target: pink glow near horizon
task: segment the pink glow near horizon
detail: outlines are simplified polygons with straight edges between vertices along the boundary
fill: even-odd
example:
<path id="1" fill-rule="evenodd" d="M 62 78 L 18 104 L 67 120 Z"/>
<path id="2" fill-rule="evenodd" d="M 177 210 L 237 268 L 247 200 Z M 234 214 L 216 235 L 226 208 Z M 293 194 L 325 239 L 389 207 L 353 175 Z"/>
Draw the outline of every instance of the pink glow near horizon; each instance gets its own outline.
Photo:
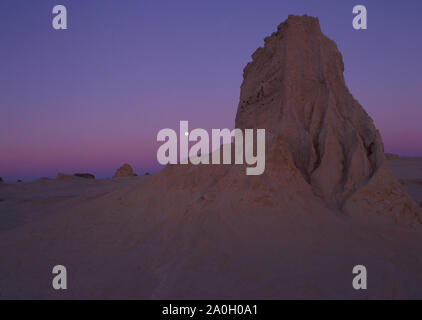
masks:
<path id="1" fill-rule="evenodd" d="M 157 146 L 156 135 L 162 128 L 177 128 L 180 120 L 188 120 L 192 128 L 233 128 L 238 102 L 243 67 L 251 60 L 251 55 L 289 14 L 318 16 L 323 32 L 336 42 L 343 55 L 346 81 L 351 92 L 373 119 L 382 134 L 386 151 L 408 156 L 422 156 L 422 105 L 420 97 L 422 86 L 422 64 L 420 60 L 422 41 L 419 15 L 422 10 L 422 1 L 413 1 L 399 7 L 387 1 L 366 1 L 370 17 L 368 30 L 359 32 L 352 28 L 352 8 L 356 4 L 353 0 L 335 1 L 315 1 L 305 0 L 289 1 L 267 0 L 264 7 L 259 1 L 197 1 L 189 0 L 147 3 L 143 1 L 125 2 L 92 0 L 68 2 L 68 9 L 72 14 L 70 28 L 64 32 L 53 30 L 50 19 L 52 1 L 25 1 L 25 11 L 19 1 L 0 1 L 0 30 L 3 45 L 0 56 L 3 66 L 0 78 L 0 177 L 12 181 L 19 179 L 29 180 L 44 176 L 54 177 L 59 172 L 73 173 L 77 171 L 89 172 L 101 176 L 111 176 L 118 167 L 127 161 L 138 173 L 160 170 L 156 158 Z M 398 16 L 407 18 L 391 26 Z"/>

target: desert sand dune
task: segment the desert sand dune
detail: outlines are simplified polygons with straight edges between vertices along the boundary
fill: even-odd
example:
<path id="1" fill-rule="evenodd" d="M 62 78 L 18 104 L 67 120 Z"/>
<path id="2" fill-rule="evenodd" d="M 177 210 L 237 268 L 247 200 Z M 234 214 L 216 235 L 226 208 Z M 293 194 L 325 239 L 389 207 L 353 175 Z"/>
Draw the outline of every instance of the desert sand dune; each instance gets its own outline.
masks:
<path id="1" fill-rule="evenodd" d="M 286 205 L 276 209 L 264 202 L 232 201 L 232 195 L 216 198 L 212 190 L 180 203 L 177 195 L 168 195 L 158 199 L 155 194 L 160 191 L 151 186 L 153 176 L 91 181 L 84 179 L 64 183 L 55 180 L 33 183 L 13 184 L 13 191 L 7 184 L 0 189 L 2 195 L 6 200 L 0 203 L 2 222 L 19 217 L 0 231 L 0 250 L 3 258 L 0 267 L 1 298 L 8 298 L 232 298 L 420 298 L 421 275 L 419 271 L 422 264 L 420 255 L 421 231 L 418 227 L 407 227 L 375 217 L 360 220 L 327 208 L 321 203 L 299 201 L 302 195 L 286 192 Z M 55 292 L 51 287 L 51 267 L 57 264 L 66 264 L 69 274 L 69 289 L 65 292 Z M 357 264 L 365 264 L 369 271 L 369 291 L 357 292 L 351 288 L 351 267 Z M 180 194 L 190 193 L 191 187 L 181 188 Z"/>
<path id="2" fill-rule="evenodd" d="M 2 226 L 0 234 L 0 298 L 66 298 L 211 299 L 347 298 L 356 299 L 385 298 L 422 298 L 422 211 L 397 180 L 416 176 L 401 167 L 405 160 L 385 160 L 382 140 L 371 119 L 349 92 L 344 82 L 342 58 L 334 42 L 323 35 L 316 18 L 290 16 L 253 56 L 253 61 L 245 68 L 236 123 L 237 128 L 265 128 L 267 132 L 266 172 L 259 176 L 246 176 L 244 165 L 169 165 L 156 175 L 98 180 L 81 179 L 53 180 L 19 184 L 1 183 L 0 188 L 0 219 Z M 69 290 L 60 292 L 53 291 L 51 270 L 56 263 L 68 267 Z M 368 291 L 357 291 L 352 288 L 353 266 L 364 264 L 368 270 Z"/>

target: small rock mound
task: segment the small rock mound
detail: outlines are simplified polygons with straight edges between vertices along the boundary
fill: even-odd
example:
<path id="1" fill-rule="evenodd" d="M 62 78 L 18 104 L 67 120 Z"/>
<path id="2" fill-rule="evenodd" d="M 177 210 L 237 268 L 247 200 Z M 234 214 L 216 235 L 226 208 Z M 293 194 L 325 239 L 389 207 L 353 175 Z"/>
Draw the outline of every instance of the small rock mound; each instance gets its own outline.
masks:
<path id="1" fill-rule="evenodd" d="M 399 159 L 400 157 L 399 155 L 390 153 L 385 153 L 385 156 L 386 160 L 392 160 Z"/>
<path id="2" fill-rule="evenodd" d="M 73 176 L 62 173 L 58 173 L 56 177 L 56 180 L 68 180 L 72 178 L 72 177 Z"/>
<path id="3" fill-rule="evenodd" d="M 128 164 L 125 164 L 119 168 L 114 175 L 113 178 L 130 177 L 136 176 L 136 175 L 133 171 L 132 167 Z"/>
<path id="4" fill-rule="evenodd" d="M 95 179 L 95 176 L 93 174 L 87 173 L 75 173 L 74 176 L 77 177 L 88 179 Z"/>
<path id="5" fill-rule="evenodd" d="M 0 176 L 0 183 L 4 181 L 3 180 Z"/>

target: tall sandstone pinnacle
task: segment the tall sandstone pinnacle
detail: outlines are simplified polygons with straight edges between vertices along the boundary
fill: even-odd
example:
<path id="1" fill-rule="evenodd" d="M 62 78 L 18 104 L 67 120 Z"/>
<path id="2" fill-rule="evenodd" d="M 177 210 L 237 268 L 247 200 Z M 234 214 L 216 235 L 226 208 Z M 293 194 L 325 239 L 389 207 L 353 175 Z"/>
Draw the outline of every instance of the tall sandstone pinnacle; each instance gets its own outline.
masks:
<path id="1" fill-rule="evenodd" d="M 311 184 L 315 193 L 331 203 L 340 204 L 355 190 L 370 179 L 383 163 L 383 145 L 379 134 L 369 116 L 349 92 L 343 77 L 344 67 L 341 55 L 335 43 L 323 35 L 320 29 L 318 19 L 306 16 L 302 17 L 290 16 L 287 21 L 279 25 L 277 32 L 266 38 L 264 48 L 259 48 L 253 55 L 253 61 L 246 66 L 236 121 L 236 128 L 265 128 L 271 136 L 283 136 L 286 140 L 294 162 L 306 181 Z"/>
<path id="2" fill-rule="evenodd" d="M 265 46 L 256 50 L 244 71 L 239 103 L 234 127 L 242 129 L 266 129 L 266 169 L 262 176 L 245 176 L 244 169 L 237 166 L 200 165 L 196 166 L 168 166 L 152 182 L 176 192 L 179 200 L 185 199 L 192 209 L 194 203 L 186 195 L 196 195 L 198 199 L 196 207 L 202 210 L 207 206 L 217 206 L 226 201 L 235 208 L 244 204 L 255 205 L 296 212 L 305 201 L 311 207 L 323 206 L 351 215 L 366 218 L 378 215 L 384 215 L 406 224 L 420 223 L 422 215 L 420 209 L 406 193 L 386 163 L 382 139 L 372 120 L 348 90 L 343 76 L 344 68 L 342 56 L 334 42 L 322 34 L 318 19 L 306 16 L 291 16 L 277 27 L 277 31 L 265 39 Z"/>
<path id="3" fill-rule="evenodd" d="M 382 139 L 372 120 L 358 102 L 353 97 L 346 86 L 343 74 L 344 68 L 342 56 L 334 42 L 322 34 L 318 19 L 306 16 L 291 16 L 279 25 L 276 32 L 266 38 L 264 48 L 258 48 L 252 56 L 253 60 L 244 70 L 244 78 L 241 88 L 240 100 L 235 123 L 237 128 L 265 128 L 271 144 L 275 137 L 281 137 L 287 142 L 288 148 L 295 165 L 317 196 L 323 198 L 329 205 L 347 210 L 365 210 L 364 206 L 358 209 L 357 205 L 361 200 L 367 205 L 379 200 L 383 195 L 391 200 L 384 209 L 402 209 L 399 214 L 411 219 L 418 216 L 413 202 L 406 194 L 385 164 Z"/>

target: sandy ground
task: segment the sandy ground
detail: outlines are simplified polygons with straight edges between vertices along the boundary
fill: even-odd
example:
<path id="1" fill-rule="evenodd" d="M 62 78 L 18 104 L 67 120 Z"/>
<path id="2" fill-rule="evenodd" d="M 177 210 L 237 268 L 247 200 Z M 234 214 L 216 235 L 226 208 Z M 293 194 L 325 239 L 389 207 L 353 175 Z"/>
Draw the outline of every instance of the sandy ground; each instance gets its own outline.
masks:
<path id="1" fill-rule="evenodd" d="M 221 299 L 337 298 L 358 299 L 385 298 L 422 298 L 422 230 L 420 226 L 406 227 L 381 219 L 357 219 L 305 202 L 279 209 L 263 208 L 258 211 L 248 205 L 233 207 L 229 200 L 222 200 L 220 207 L 203 207 L 199 214 L 177 209 L 181 204 L 176 196 L 170 205 L 164 189 L 161 199 L 149 184 L 153 175 L 129 178 L 93 180 L 78 178 L 65 181 L 50 180 L 25 183 L 2 183 L 0 187 L 0 298 L 71 299 L 117 299 L 202 298 Z M 390 160 L 391 167 L 401 180 L 405 181 L 405 187 L 416 201 L 422 202 L 422 159 Z M 66 265 L 68 272 L 68 291 L 54 291 L 51 285 L 53 265 Z M 357 291 L 352 288 L 352 267 L 363 263 L 368 269 L 368 291 Z"/>

